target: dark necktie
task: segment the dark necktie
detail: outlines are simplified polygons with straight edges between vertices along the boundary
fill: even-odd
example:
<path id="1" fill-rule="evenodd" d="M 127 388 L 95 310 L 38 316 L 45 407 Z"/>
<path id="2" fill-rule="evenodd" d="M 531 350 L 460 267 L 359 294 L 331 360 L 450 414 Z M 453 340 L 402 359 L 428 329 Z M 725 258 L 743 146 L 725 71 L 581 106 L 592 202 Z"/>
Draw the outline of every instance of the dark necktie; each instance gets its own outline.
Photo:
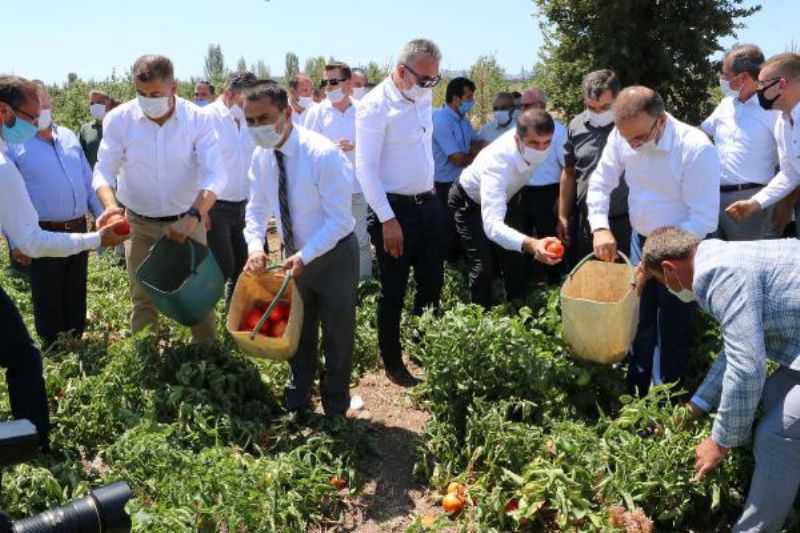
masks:
<path id="1" fill-rule="evenodd" d="M 283 242 L 287 257 L 293 255 L 295 252 L 294 238 L 289 207 L 287 177 L 284 158 L 284 154 L 278 150 L 274 150 L 275 155 L 279 171 L 278 195 L 280 211 L 280 216 L 283 235 Z"/>

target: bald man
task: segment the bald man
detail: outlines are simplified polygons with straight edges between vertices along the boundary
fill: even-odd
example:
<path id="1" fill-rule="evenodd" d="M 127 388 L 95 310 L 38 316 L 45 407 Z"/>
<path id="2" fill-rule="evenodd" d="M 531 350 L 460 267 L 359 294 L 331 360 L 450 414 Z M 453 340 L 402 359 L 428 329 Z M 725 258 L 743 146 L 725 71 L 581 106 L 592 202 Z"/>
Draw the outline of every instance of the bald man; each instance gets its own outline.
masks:
<path id="1" fill-rule="evenodd" d="M 589 179 L 587 198 L 588 216 L 593 235 L 594 254 L 604 261 L 614 261 L 617 256 L 617 242 L 609 227 L 609 209 L 611 193 L 618 185 L 623 171 L 629 188 L 629 214 L 634 235 L 631 239 L 631 260 L 637 264 L 648 235 L 659 227 L 672 226 L 684 229 L 701 240 L 717 229 L 719 204 L 720 162 L 717 150 L 702 131 L 679 121 L 667 113 L 661 96 L 653 90 L 642 86 L 633 86 L 622 91 L 613 105 L 615 128 L 610 134 L 599 163 Z M 641 298 L 638 330 L 632 348 L 628 372 L 628 386 L 631 392 L 645 395 L 651 383 L 680 381 L 684 376 L 692 340 L 690 336 L 696 315 L 696 305 L 684 294 L 680 299 L 652 280 L 641 284 Z"/>
<path id="2" fill-rule="evenodd" d="M 297 73 L 289 83 L 289 102 L 292 109 L 292 123 L 296 126 L 303 126 L 307 117 L 309 116 L 308 110 L 315 106 L 313 82 L 309 76 L 303 73 Z"/>

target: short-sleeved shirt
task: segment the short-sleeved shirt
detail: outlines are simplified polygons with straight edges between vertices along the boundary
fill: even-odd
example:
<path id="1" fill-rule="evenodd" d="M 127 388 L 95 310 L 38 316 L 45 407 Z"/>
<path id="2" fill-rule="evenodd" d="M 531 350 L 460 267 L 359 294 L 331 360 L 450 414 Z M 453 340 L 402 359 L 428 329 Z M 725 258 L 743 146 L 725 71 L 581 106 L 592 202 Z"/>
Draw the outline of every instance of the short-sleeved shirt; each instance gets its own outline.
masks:
<path id="1" fill-rule="evenodd" d="M 445 105 L 433 112 L 433 153 L 435 166 L 434 181 L 440 183 L 453 183 L 464 169 L 453 164 L 448 158 L 452 155 L 458 153 L 469 153 L 471 144 L 479 139 L 477 133 L 467 118 L 460 115 L 449 106 Z"/>
<path id="2" fill-rule="evenodd" d="M 93 169 L 97 160 L 97 156 L 103 134 L 102 122 L 96 120 L 82 125 L 79 131 L 79 136 L 80 144 L 91 167 Z"/>
<path id="3" fill-rule="evenodd" d="M 598 127 L 589 123 L 589 113 L 585 111 L 573 118 L 568 127 L 567 138 L 564 148 L 565 156 L 565 167 L 574 168 L 577 186 L 576 191 L 577 204 L 581 209 L 585 208 L 590 175 L 598 164 L 609 135 L 614 128 L 614 123 L 604 127 Z M 622 178 L 620 184 L 611 194 L 609 217 L 614 217 L 628 214 L 628 187 Z"/>

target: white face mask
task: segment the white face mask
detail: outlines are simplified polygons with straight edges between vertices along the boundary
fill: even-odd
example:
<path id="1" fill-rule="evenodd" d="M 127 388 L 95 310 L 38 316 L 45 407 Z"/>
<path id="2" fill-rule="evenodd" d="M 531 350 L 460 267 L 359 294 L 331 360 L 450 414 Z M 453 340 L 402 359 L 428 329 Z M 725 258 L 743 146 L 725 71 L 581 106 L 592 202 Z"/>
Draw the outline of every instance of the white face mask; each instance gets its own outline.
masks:
<path id="1" fill-rule="evenodd" d="M 166 96 L 162 97 L 145 97 L 141 95 L 137 95 L 137 101 L 144 114 L 151 119 L 157 119 L 163 117 L 169 113 L 170 109 L 170 97 Z"/>
<path id="2" fill-rule="evenodd" d="M 106 113 L 106 105 L 100 103 L 90 104 L 90 113 L 92 117 L 98 120 L 102 120 Z"/>
<path id="3" fill-rule="evenodd" d="M 738 98 L 741 91 L 732 89 L 730 81 L 726 80 L 723 78 L 719 78 L 720 87 L 723 93 L 726 97 Z"/>
<path id="4" fill-rule="evenodd" d="M 283 131 L 278 132 L 277 127 L 278 121 L 274 124 L 249 127 L 249 131 L 254 142 L 259 146 L 266 149 L 274 148 L 280 143 L 283 138 Z"/>
<path id="5" fill-rule="evenodd" d="M 544 150 L 539 150 L 525 146 L 523 148 L 523 157 L 530 167 L 535 167 L 542 163 L 547 157 L 549 152 L 549 148 Z"/>
<path id="6" fill-rule="evenodd" d="M 588 110 L 589 120 L 590 124 L 596 127 L 606 127 L 614 122 L 614 115 L 612 110 L 610 109 L 602 113 L 598 113 L 590 109 Z"/>
<path id="7" fill-rule="evenodd" d="M 666 285 L 667 290 L 674 296 L 682 302 L 686 304 L 691 303 L 696 301 L 696 297 L 693 291 L 690 289 L 681 288 L 678 292 L 669 287 L 669 285 Z M 665 276 L 665 282 L 666 280 L 666 274 Z M 680 286 L 680 283 L 677 284 Z"/>
<path id="8" fill-rule="evenodd" d="M 361 99 L 367 92 L 367 88 L 365 87 L 357 87 L 353 88 L 353 98 L 357 99 Z"/>
<path id="9" fill-rule="evenodd" d="M 341 88 L 334 90 L 327 93 L 327 99 L 335 104 L 341 102 L 345 97 L 344 91 Z"/>
<path id="10" fill-rule="evenodd" d="M 52 114 L 51 109 L 44 109 L 40 109 L 38 121 L 38 131 L 46 131 L 51 127 L 52 123 Z"/>
<path id="11" fill-rule="evenodd" d="M 494 119 L 497 125 L 502 125 L 504 126 L 510 124 L 513 117 L 513 110 L 509 111 L 494 111 Z"/>
<path id="12" fill-rule="evenodd" d="M 309 109 L 310 108 L 314 105 L 314 101 L 312 97 L 306 97 L 302 96 L 298 98 L 298 105 L 304 109 L 305 110 Z"/>

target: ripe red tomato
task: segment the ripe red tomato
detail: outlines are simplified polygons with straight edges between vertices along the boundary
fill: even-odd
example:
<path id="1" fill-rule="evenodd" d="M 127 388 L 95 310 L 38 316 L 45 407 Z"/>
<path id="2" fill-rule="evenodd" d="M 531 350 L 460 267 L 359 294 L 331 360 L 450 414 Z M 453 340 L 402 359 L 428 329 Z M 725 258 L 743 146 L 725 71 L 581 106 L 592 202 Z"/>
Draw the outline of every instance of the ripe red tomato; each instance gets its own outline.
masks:
<path id="1" fill-rule="evenodd" d="M 270 315 L 270 320 L 277 321 L 283 320 L 287 320 L 289 316 L 290 308 L 288 302 L 280 301 L 273 309 Z"/>
<path id="2" fill-rule="evenodd" d="M 271 323 L 269 332 L 267 335 L 271 337 L 278 338 L 283 336 L 287 326 L 288 322 L 285 320 L 279 320 Z"/>
<path id="3" fill-rule="evenodd" d="M 242 323 L 241 330 L 244 331 L 252 332 L 257 325 L 263 315 L 264 310 L 254 306 L 246 315 Z M 270 330 L 270 321 L 268 320 L 262 327 L 260 331 L 261 334 L 267 335 Z"/>
<path id="4" fill-rule="evenodd" d="M 517 510 L 519 506 L 518 501 L 517 499 L 513 498 L 506 503 L 505 508 L 505 512 L 508 514 L 512 513 Z"/>
<path id="5" fill-rule="evenodd" d="M 563 244 L 559 241 L 549 241 L 545 247 L 546 251 L 559 258 L 563 257 L 564 252 L 564 248 Z"/>
<path id="6" fill-rule="evenodd" d="M 113 229 L 114 233 L 121 236 L 127 236 L 130 232 L 130 224 L 126 219 L 122 219 L 124 220 Z"/>

